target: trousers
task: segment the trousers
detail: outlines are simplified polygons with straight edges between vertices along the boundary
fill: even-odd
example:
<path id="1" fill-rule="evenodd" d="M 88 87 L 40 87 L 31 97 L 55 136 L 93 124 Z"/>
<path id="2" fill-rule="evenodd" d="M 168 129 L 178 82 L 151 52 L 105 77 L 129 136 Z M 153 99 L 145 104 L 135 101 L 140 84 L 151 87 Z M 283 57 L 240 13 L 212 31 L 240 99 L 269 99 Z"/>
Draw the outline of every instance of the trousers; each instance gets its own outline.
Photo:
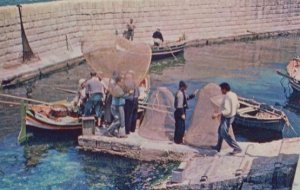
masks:
<path id="1" fill-rule="evenodd" d="M 125 134 L 125 122 L 124 111 L 124 107 L 122 106 L 118 106 L 112 105 L 111 107 L 111 111 L 114 118 L 113 122 L 112 122 L 107 131 L 111 133 L 115 133 L 116 130 L 118 130 L 118 134 L 121 136 L 124 136 Z"/>
<path id="2" fill-rule="evenodd" d="M 135 98 L 131 100 L 129 99 L 126 100 L 124 108 L 125 114 L 125 124 L 126 134 L 129 134 L 131 132 L 135 132 L 136 126 L 137 115 L 138 105 L 138 100 L 139 99 Z"/>
<path id="3" fill-rule="evenodd" d="M 223 116 L 222 115 L 221 120 L 218 130 L 218 137 L 217 148 L 219 152 L 221 148 L 223 140 L 225 140 L 227 144 L 235 150 L 241 150 L 240 146 L 237 143 L 229 133 L 229 129 L 232 124 L 234 121 L 234 117 L 228 118 L 227 118 Z"/>
<path id="4" fill-rule="evenodd" d="M 175 143 L 180 144 L 183 142 L 183 139 L 185 131 L 185 121 L 186 120 L 182 119 L 183 110 L 181 109 L 176 109 L 174 113 L 175 122 L 175 126 L 174 141 Z"/>

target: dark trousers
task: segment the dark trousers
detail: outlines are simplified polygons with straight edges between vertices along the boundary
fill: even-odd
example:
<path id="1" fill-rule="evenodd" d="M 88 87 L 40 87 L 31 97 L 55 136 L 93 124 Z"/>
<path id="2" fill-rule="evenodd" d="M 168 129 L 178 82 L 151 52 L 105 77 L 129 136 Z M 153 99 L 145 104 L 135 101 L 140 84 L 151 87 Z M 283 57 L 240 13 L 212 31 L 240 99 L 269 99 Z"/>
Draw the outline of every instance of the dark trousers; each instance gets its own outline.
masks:
<path id="1" fill-rule="evenodd" d="M 229 146 L 236 150 L 241 150 L 240 146 L 237 143 L 229 133 L 229 129 L 232 124 L 234 121 L 234 117 L 228 118 L 226 118 L 222 116 L 218 131 L 218 139 L 217 148 L 219 152 L 222 146 L 223 138 L 226 141 Z"/>
<path id="2" fill-rule="evenodd" d="M 176 109 L 174 113 L 175 122 L 175 126 L 174 141 L 175 143 L 180 144 L 183 142 L 183 139 L 185 131 L 185 121 L 186 120 L 182 119 L 182 114 L 183 116 L 184 112 L 182 109 Z"/>
<path id="3" fill-rule="evenodd" d="M 125 114 L 125 128 L 126 134 L 129 134 L 131 132 L 135 132 L 136 126 L 137 115 L 138 105 L 138 99 L 136 98 L 132 99 L 134 100 L 127 99 L 129 100 L 126 100 L 124 108 Z"/>

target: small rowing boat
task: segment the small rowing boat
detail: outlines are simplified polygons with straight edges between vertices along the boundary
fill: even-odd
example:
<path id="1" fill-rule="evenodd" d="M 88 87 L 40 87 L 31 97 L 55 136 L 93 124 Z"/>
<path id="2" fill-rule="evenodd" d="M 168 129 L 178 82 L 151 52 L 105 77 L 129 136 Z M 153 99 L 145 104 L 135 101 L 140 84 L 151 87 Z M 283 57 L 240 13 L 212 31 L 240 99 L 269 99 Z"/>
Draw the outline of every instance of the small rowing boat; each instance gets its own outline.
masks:
<path id="1" fill-rule="evenodd" d="M 259 103 L 253 100 L 240 97 L 239 96 L 240 107 L 237 112 L 234 123 L 235 125 L 250 128 L 258 128 L 275 131 L 281 133 L 286 124 L 288 126 L 290 125 L 287 117 L 283 111 L 274 108 L 274 107 L 264 104 Z"/>
<path id="2" fill-rule="evenodd" d="M 50 105 L 32 105 L 27 108 L 26 113 L 25 122 L 26 120 L 26 127 L 30 128 L 34 128 L 38 129 L 56 131 L 76 131 L 81 130 L 81 120 L 78 114 L 77 114 L 69 109 L 70 106 L 68 102 L 64 101 L 60 101 L 62 102 L 57 102 Z"/>
<path id="3" fill-rule="evenodd" d="M 151 47 L 152 51 L 152 60 L 156 60 L 165 58 L 174 56 L 184 52 L 184 50 L 186 43 L 185 41 L 179 41 L 181 42 L 177 42 L 167 43 L 160 46 L 153 46 Z"/>

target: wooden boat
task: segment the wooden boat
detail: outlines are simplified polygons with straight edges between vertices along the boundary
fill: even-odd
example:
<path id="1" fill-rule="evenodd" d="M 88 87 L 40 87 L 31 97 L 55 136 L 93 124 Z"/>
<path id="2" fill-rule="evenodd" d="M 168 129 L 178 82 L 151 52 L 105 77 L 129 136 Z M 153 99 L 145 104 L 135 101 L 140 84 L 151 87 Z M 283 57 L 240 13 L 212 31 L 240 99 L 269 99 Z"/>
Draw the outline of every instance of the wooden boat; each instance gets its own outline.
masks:
<path id="1" fill-rule="evenodd" d="M 27 108 L 26 113 L 25 122 L 26 120 L 26 126 L 30 128 L 34 128 L 55 131 L 72 131 L 81 130 L 81 120 L 79 116 L 75 113 L 71 111 L 70 112 L 68 107 L 70 106 L 66 101 L 62 101 L 60 102 L 54 103 L 51 105 L 33 105 Z"/>
<path id="2" fill-rule="evenodd" d="M 179 41 L 181 42 L 177 42 L 167 43 L 160 46 L 153 46 L 151 47 L 152 51 L 152 60 L 162 59 L 164 58 L 171 57 L 175 55 L 177 55 L 184 52 L 184 50 L 186 43 L 185 41 Z"/>
<path id="3" fill-rule="evenodd" d="M 285 125 L 290 125 L 287 117 L 284 112 L 274 108 L 274 107 L 264 104 L 259 103 L 253 100 L 248 99 L 240 97 L 239 96 L 240 107 L 237 112 L 234 123 L 236 125 L 254 129 L 257 128 L 275 131 L 281 133 Z"/>
<path id="4" fill-rule="evenodd" d="M 71 106 L 69 102 L 65 101 L 58 101 L 60 102 L 55 102 L 50 105 L 38 104 L 40 105 L 32 105 L 26 109 L 26 115 L 25 119 L 27 127 L 33 129 L 38 129 L 56 131 L 76 131 L 81 130 L 82 126 L 80 115 L 72 111 L 71 110 Z M 139 104 L 143 105 L 148 101 L 149 95 L 150 84 L 149 75 L 141 82 L 141 91 L 139 99 Z M 139 108 L 137 113 L 141 113 L 146 109 Z"/>

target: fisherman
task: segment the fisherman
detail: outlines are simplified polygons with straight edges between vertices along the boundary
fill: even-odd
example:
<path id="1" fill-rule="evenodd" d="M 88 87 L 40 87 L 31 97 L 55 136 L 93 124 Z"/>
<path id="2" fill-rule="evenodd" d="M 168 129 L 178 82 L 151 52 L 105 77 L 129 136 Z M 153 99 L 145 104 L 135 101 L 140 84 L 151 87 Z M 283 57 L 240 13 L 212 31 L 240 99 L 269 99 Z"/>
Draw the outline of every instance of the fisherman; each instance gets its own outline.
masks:
<path id="1" fill-rule="evenodd" d="M 127 136 L 131 132 L 135 132 L 136 127 L 137 115 L 138 106 L 139 90 L 134 80 L 134 73 L 133 71 L 129 71 L 125 76 L 125 86 L 127 89 L 128 95 L 126 96 L 124 109 L 125 113 L 125 126 Z"/>
<path id="2" fill-rule="evenodd" d="M 84 107 L 86 100 L 86 89 L 85 87 L 86 79 L 83 79 L 83 78 L 79 80 L 78 85 L 79 85 L 78 90 L 76 95 L 72 101 L 72 103 L 74 110 L 76 110 L 81 116 L 84 112 Z"/>
<path id="3" fill-rule="evenodd" d="M 133 19 L 131 18 L 129 22 L 128 24 L 127 22 L 127 32 L 126 39 L 133 41 L 134 33 L 135 25 L 133 23 Z"/>
<path id="4" fill-rule="evenodd" d="M 113 122 L 111 124 L 107 130 L 104 134 L 104 135 L 111 136 L 116 136 L 120 138 L 125 138 L 127 137 L 125 131 L 125 124 L 124 105 L 125 105 L 124 92 L 122 88 L 121 87 L 122 82 L 122 78 L 121 76 L 117 76 L 115 79 L 115 84 L 113 84 L 114 86 L 112 90 L 112 99 L 111 112 L 114 118 Z"/>
<path id="5" fill-rule="evenodd" d="M 154 42 L 154 46 L 160 46 L 164 41 L 162 34 L 163 33 L 161 33 L 159 28 L 157 28 L 157 30 L 153 33 L 152 37 Z"/>
<path id="6" fill-rule="evenodd" d="M 186 113 L 186 109 L 188 109 L 188 105 L 187 101 L 194 98 L 198 91 L 199 90 L 195 90 L 194 93 L 188 96 L 186 96 L 185 91 L 187 90 L 187 86 L 185 82 L 184 81 L 180 81 L 179 84 L 179 90 L 176 92 L 174 105 L 175 109 L 174 115 L 175 121 L 175 126 L 174 141 L 176 144 L 180 144 L 183 143 L 183 139 L 185 131 L 185 125 Z"/>
<path id="7" fill-rule="evenodd" d="M 104 86 L 99 79 L 96 72 L 91 72 L 90 75 L 91 75 L 91 79 L 89 79 L 86 83 L 86 92 L 87 100 L 84 111 L 84 115 L 86 116 L 90 116 L 94 114 L 96 115 L 97 123 L 96 125 L 99 126 L 101 125 L 102 109 L 103 105 L 104 87 Z"/>
<path id="8" fill-rule="evenodd" d="M 242 152 L 242 150 L 235 140 L 229 133 L 229 129 L 233 122 L 234 122 L 235 116 L 240 105 L 239 102 L 237 95 L 233 92 L 232 92 L 229 84 L 224 82 L 220 84 L 221 90 L 221 91 L 224 96 L 221 106 L 221 112 L 215 112 L 212 117 L 214 119 L 220 117 L 221 117 L 221 119 L 218 131 L 218 140 L 217 144 L 218 145 L 211 147 L 219 152 L 220 152 L 222 145 L 223 139 L 226 141 L 229 146 L 233 148 L 233 150 L 230 154 L 236 154 Z"/>

